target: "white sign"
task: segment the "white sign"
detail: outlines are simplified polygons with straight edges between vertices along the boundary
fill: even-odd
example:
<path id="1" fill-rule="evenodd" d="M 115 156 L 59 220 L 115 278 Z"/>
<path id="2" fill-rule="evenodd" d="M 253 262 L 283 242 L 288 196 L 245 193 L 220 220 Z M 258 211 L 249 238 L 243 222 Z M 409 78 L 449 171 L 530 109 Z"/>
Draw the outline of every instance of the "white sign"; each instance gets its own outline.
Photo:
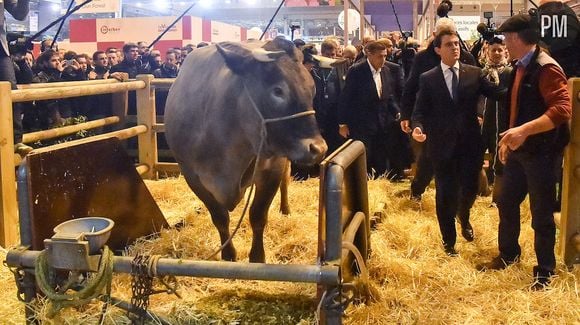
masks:
<path id="1" fill-rule="evenodd" d="M 30 12 L 29 15 L 29 31 L 32 32 L 37 32 L 38 30 L 38 12 Z"/>
<path id="2" fill-rule="evenodd" d="M 136 17 L 117 19 L 111 18 L 97 19 L 96 24 L 97 42 L 119 41 L 130 42 L 146 41 L 150 41 L 162 33 L 175 19 L 175 17 L 165 16 L 163 17 Z M 182 20 L 180 20 L 163 37 L 164 40 L 179 40 L 183 38 L 182 29 Z"/>
<path id="3" fill-rule="evenodd" d="M 360 13 L 353 9 L 348 9 L 348 25 L 349 33 L 353 33 L 352 32 L 360 27 Z M 339 13 L 338 19 L 338 23 L 340 27 L 344 30 L 344 10 Z"/>
<path id="4" fill-rule="evenodd" d="M 91 2 L 85 5 L 75 13 L 110 13 L 119 12 L 120 4 L 120 0 L 92 0 Z M 78 0 L 76 2 L 77 5 L 83 2 Z"/>
<path id="5" fill-rule="evenodd" d="M 477 30 L 477 26 L 481 21 L 480 16 L 449 16 L 454 22 L 458 33 L 462 40 L 466 40 L 477 39 L 479 36 Z"/>

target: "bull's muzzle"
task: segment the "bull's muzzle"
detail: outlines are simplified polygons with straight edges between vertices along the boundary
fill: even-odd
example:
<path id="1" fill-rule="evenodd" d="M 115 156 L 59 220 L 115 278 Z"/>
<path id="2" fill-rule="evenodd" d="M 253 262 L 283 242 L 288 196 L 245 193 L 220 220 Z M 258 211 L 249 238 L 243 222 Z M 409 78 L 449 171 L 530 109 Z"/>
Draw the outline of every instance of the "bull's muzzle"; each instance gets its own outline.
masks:
<path id="1" fill-rule="evenodd" d="M 295 160 L 297 163 L 307 165 L 313 165 L 320 162 L 324 157 L 328 149 L 328 147 L 326 143 L 322 137 L 314 137 L 316 138 L 302 140 L 301 142 L 302 144 L 303 154 Z"/>

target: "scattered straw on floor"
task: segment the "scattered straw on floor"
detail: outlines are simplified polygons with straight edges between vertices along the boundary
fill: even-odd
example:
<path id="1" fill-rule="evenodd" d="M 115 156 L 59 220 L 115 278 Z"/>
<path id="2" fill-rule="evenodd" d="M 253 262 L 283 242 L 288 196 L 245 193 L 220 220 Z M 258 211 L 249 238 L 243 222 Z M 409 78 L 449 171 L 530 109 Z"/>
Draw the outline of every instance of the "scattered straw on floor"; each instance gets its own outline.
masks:
<path id="1" fill-rule="evenodd" d="M 550 289 L 540 292 L 530 292 L 531 270 L 535 260 L 528 207 L 523 210 L 521 242 L 524 256 L 522 262 L 503 271 L 483 273 L 475 271 L 474 265 L 497 254 L 497 211 L 489 205 L 490 198 L 479 198 L 471 215 L 477 239 L 470 244 L 460 237 L 456 247 L 462 256 L 450 259 L 443 254 L 434 209 L 434 189 L 428 189 L 421 205 L 407 200 L 409 183 L 394 185 L 383 180 L 369 182 L 369 203 L 372 211 L 382 203 L 386 203 L 385 218 L 372 234 L 372 255 L 369 267 L 372 285 L 378 292 L 378 301 L 369 305 L 352 306 L 347 310 L 346 324 L 390 324 L 394 323 L 473 324 L 580 324 L 580 306 L 579 267 L 569 273 L 560 260 L 556 276 Z M 166 318 L 174 324 L 315 324 L 315 285 L 253 281 L 179 278 L 181 299 L 164 294 L 151 297 L 150 310 Z M 164 230 L 157 239 L 139 241 L 129 249 L 129 253 L 160 254 L 177 258 L 204 259 L 219 246 L 219 239 L 205 208 L 189 189 L 183 178 L 146 183 L 171 225 L 185 220 L 186 226 L 183 230 Z M 316 259 L 318 192 L 318 179 L 292 183 L 290 187 L 291 216 L 283 216 L 278 212 L 279 198 L 272 205 L 265 237 L 267 263 L 314 264 Z M 24 324 L 23 306 L 16 298 L 16 291 L 11 273 L 4 267 L 0 273 L 0 286 L 3 296 L 0 312 L 5 323 Z M 96 324 L 102 304 L 95 303 L 79 309 L 66 309 L 54 320 L 43 319 L 44 324 Z M 240 261 L 247 261 L 251 240 L 251 230 L 246 219 L 234 241 Z M 114 275 L 113 295 L 124 300 L 130 300 L 130 278 L 126 275 Z M 105 324 L 129 324 L 129 319 L 118 308 L 108 308 Z M 242 210 L 240 206 L 231 214 L 233 228 Z M 41 318 L 45 306 L 40 305 Z"/>

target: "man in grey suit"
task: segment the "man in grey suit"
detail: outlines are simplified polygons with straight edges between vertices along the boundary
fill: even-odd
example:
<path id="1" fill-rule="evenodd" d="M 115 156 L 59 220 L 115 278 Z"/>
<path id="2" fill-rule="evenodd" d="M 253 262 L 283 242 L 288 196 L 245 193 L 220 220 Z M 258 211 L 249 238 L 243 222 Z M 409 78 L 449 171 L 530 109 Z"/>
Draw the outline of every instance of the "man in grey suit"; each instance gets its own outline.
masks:
<path id="1" fill-rule="evenodd" d="M 24 20 L 28 14 L 29 10 L 29 0 L 0 0 L 0 9 L 2 13 L 0 16 L 0 81 L 9 81 L 12 85 L 12 89 L 16 89 L 16 80 L 13 63 L 10 57 L 8 42 L 6 36 L 4 9 L 6 9 L 15 19 Z M 21 154 L 25 154 L 32 149 L 22 143 L 22 125 L 21 114 L 18 104 L 13 109 L 14 138 L 15 148 L 15 152 Z"/>

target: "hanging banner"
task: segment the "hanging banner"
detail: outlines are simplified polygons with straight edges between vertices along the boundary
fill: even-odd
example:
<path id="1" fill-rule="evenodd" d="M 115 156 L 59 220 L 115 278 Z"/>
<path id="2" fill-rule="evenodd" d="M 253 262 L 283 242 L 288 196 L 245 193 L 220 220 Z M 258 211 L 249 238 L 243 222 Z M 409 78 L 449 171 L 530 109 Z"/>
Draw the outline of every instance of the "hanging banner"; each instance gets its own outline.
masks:
<path id="1" fill-rule="evenodd" d="M 468 40 L 477 39 L 479 36 L 477 32 L 477 26 L 481 21 L 480 16 L 449 16 L 449 18 L 453 20 L 458 32 L 459 36 L 464 40 Z"/>

